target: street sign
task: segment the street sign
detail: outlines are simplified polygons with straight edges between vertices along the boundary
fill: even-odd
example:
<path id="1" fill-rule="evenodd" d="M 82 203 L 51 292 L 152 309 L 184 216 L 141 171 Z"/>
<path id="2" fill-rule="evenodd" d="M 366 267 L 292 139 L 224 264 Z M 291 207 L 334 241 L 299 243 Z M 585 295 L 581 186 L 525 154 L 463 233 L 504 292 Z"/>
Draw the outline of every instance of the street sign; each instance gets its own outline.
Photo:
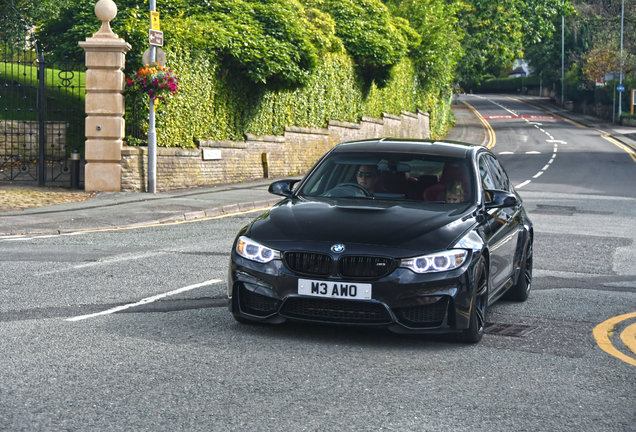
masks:
<path id="1" fill-rule="evenodd" d="M 149 41 L 150 45 L 163 46 L 163 32 L 155 30 L 150 29 L 149 32 Z"/>
<path id="2" fill-rule="evenodd" d="M 150 11 L 151 17 L 151 29 L 154 30 L 160 31 L 160 16 L 159 12 L 155 11 Z"/>
<path id="3" fill-rule="evenodd" d="M 616 88 L 616 91 L 621 92 L 623 92 L 625 89 L 624 84 L 618 84 Z"/>
<path id="4" fill-rule="evenodd" d="M 155 58 L 155 62 L 160 64 L 162 66 L 166 66 L 166 56 L 165 52 L 161 49 L 160 48 L 156 48 Z M 150 64 L 150 48 L 149 48 L 147 49 L 146 49 L 142 56 L 142 62 L 145 66 L 146 65 Z"/>

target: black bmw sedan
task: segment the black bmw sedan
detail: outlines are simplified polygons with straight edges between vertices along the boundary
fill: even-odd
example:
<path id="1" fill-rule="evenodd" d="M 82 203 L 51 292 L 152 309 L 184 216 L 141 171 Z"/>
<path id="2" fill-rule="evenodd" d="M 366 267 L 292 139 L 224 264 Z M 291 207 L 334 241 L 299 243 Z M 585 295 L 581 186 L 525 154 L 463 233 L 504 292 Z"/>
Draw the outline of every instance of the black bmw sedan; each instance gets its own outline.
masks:
<path id="1" fill-rule="evenodd" d="M 487 307 L 502 296 L 519 302 L 528 299 L 532 276 L 533 228 L 519 197 L 496 156 L 484 147 L 454 142 L 387 138 L 341 143 L 324 155 L 302 180 L 284 180 L 273 183 L 268 190 L 285 198 L 239 232 L 232 249 L 228 283 L 229 309 L 238 322 L 282 323 L 286 320 L 333 324 L 383 327 L 399 333 L 451 333 L 462 342 L 475 343 L 483 337 Z"/>

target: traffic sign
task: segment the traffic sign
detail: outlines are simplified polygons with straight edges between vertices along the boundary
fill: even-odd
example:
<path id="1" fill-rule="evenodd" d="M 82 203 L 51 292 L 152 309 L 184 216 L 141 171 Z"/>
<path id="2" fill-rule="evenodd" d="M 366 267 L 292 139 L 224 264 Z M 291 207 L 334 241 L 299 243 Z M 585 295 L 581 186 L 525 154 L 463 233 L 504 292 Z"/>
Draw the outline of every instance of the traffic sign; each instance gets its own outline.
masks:
<path id="1" fill-rule="evenodd" d="M 163 46 L 163 32 L 155 30 L 150 29 L 149 32 L 149 41 L 150 45 Z"/>
<path id="2" fill-rule="evenodd" d="M 160 48 L 156 48 L 155 57 L 155 62 L 162 66 L 166 66 L 166 55 L 164 51 Z M 142 62 L 145 66 L 146 65 L 150 64 L 150 48 L 149 48 L 147 49 L 146 49 L 142 56 Z"/>
<path id="3" fill-rule="evenodd" d="M 624 84 L 618 84 L 616 88 L 616 91 L 621 92 L 623 92 L 625 89 Z"/>
<path id="4" fill-rule="evenodd" d="M 152 11 L 150 12 L 151 16 L 151 29 L 159 31 L 160 29 L 160 13 L 156 11 Z"/>

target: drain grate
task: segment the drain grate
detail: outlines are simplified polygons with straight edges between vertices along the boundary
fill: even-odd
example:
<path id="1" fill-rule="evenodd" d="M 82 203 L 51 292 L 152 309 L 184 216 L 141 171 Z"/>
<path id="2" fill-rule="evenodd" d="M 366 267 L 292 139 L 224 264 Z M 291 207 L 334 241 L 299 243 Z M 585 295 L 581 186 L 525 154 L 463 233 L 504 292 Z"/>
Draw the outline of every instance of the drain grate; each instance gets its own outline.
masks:
<path id="1" fill-rule="evenodd" d="M 507 324 L 499 323 L 486 323 L 485 328 L 485 333 L 490 334 L 514 337 L 524 337 L 538 329 L 538 327 L 529 326 L 523 325 Z"/>

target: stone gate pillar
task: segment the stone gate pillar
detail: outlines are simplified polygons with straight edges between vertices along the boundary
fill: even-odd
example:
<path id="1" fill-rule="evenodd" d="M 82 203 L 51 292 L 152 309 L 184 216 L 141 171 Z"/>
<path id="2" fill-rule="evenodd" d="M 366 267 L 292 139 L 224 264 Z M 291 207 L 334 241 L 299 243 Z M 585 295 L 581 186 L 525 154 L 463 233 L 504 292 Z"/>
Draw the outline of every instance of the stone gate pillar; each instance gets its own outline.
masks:
<path id="1" fill-rule="evenodd" d="M 85 105 L 87 117 L 85 122 L 86 130 L 85 156 L 87 163 L 85 169 L 85 191 L 121 191 L 121 152 L 125 129 L 124 117 L 125 107 L 123 92 L 125 88 L 124 66 L 126 54 L 132 46 L 112 32 L 109 22 L 117 15 L 117 5 L 111 0 L 100 0 L 95 6 L 95 15 L 103 22 L 100 30 L 79 44 L 86 52 L 86 94 Z"/>

